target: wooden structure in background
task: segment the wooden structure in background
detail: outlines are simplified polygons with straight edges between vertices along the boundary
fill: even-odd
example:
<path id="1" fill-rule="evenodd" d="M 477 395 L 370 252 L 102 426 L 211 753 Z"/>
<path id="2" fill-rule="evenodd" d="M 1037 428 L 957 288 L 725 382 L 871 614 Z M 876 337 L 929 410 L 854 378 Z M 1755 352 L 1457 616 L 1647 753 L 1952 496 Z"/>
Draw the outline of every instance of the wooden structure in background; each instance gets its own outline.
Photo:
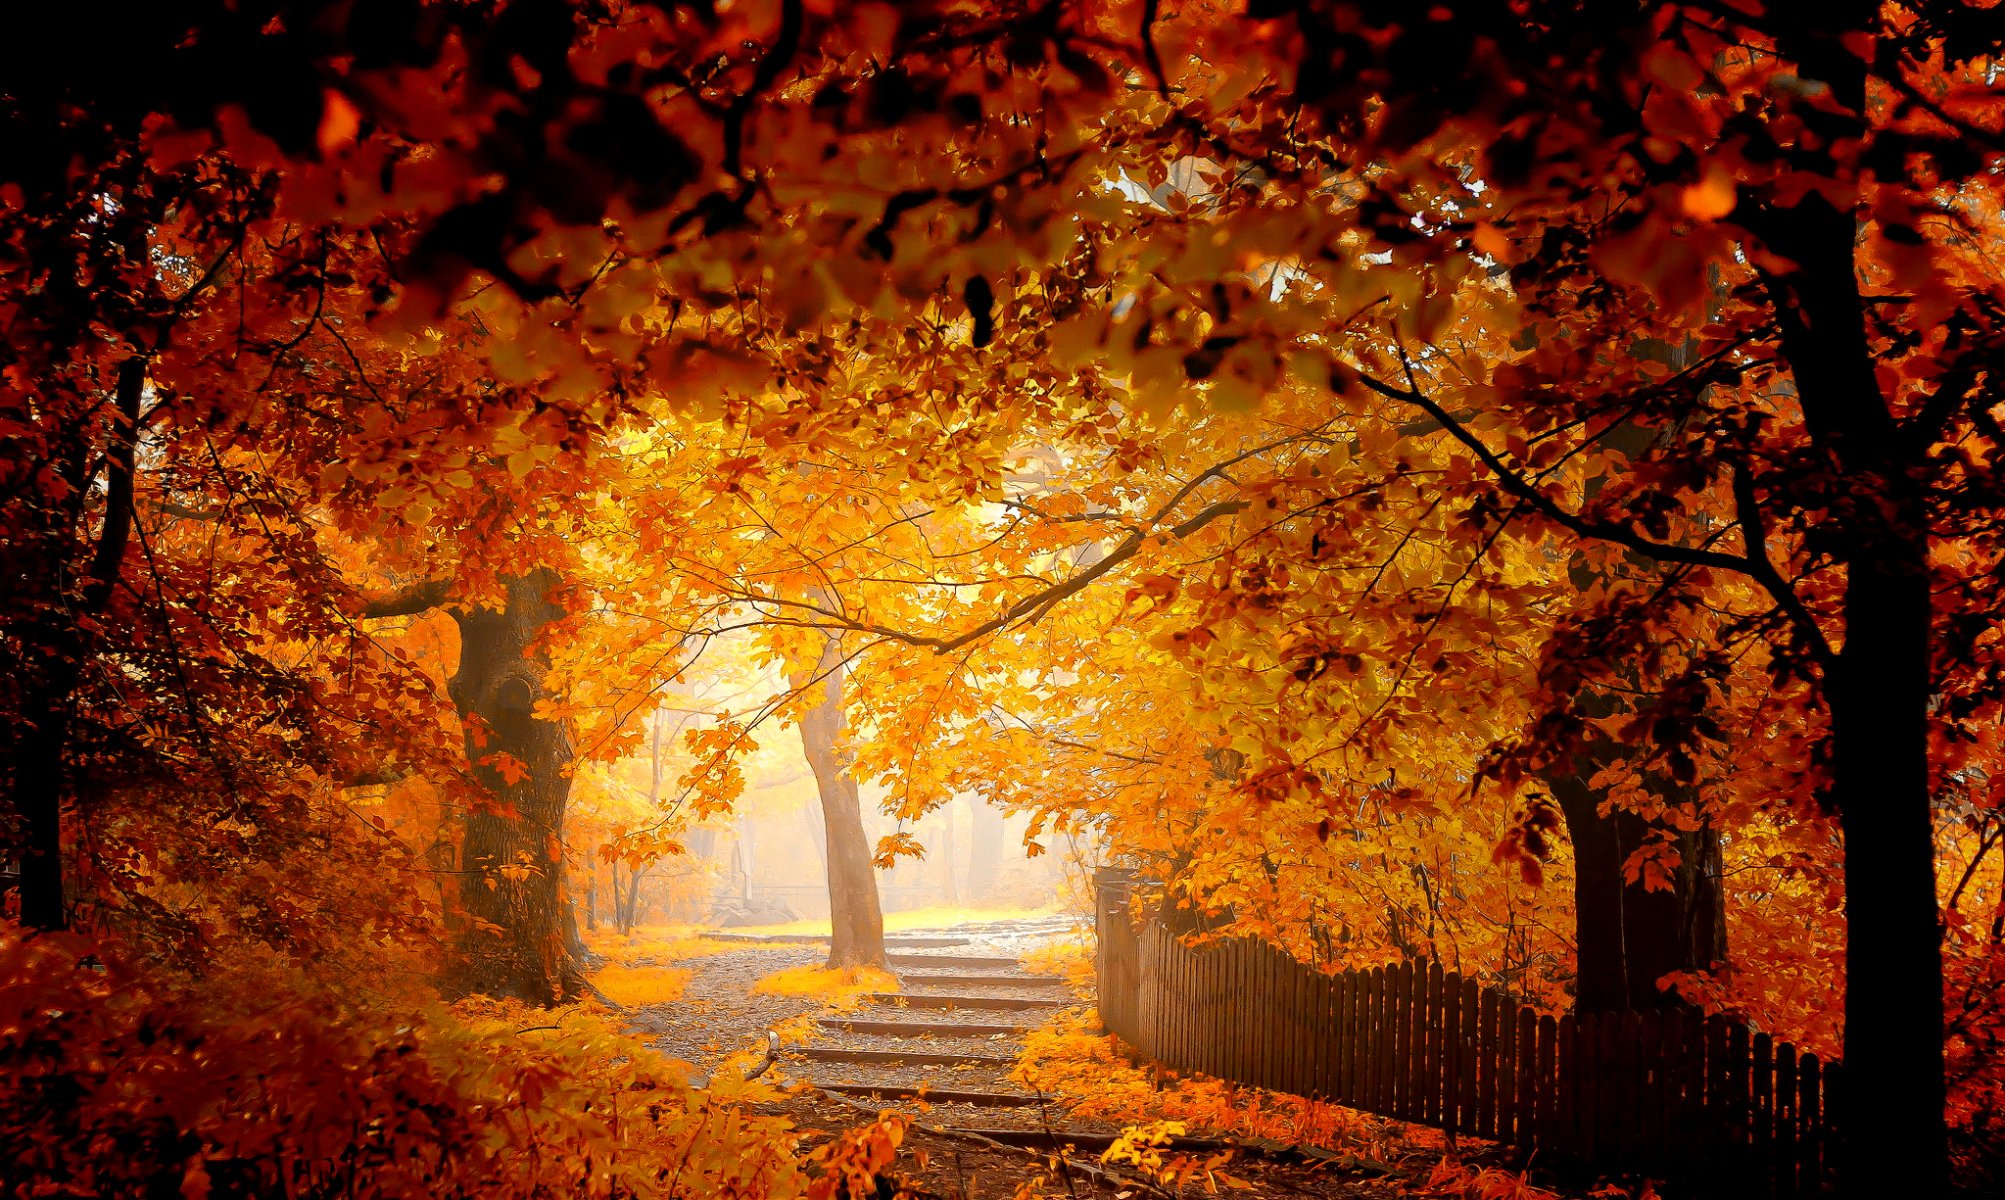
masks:
<path id="1" fill-rule="evenodd" d="M 1737 1021 L 1673 1011 L 1553 1017 L 1436 965 L 1414 963 L 1325 975 L 1258 941 L 1234 938 L 1191 949 L 1156 922 L 1134 928 L 1125 873 L 1106 870 L 1098 881 L 1098 979 L 1100 1019 L 1108 1030 L 1164 1065 L 1310 1097 L 1518 1147 L 1546 1162 L 1565 1161 L 1616 1174 L 1646 1175 L 1699 1188 L 1704 1195 L 1814 1196 L 1827 1187 L 1832 1131 L 1828 1115 L 1839 1070 Z"/>

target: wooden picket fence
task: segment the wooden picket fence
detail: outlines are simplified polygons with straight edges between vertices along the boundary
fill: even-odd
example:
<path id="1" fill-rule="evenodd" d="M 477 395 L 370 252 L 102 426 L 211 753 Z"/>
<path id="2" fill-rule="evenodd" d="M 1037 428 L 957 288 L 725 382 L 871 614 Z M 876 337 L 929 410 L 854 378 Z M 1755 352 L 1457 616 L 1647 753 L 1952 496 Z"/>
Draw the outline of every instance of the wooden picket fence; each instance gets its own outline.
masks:
<path id="1" fill-rule="evenodd" d="M 1260 942 L 1235 938 L 1192 949 L 1153 920 L 1135 930 L 1124 879 L 1103 873 L 1099 890 L 1098 1007 L 1104 1026 L 1149 1057 L 1177 1068 L 1333 1102 L 1520 1148 L 1539 1161 L 1670 1180 L 1706 1195 L 1809 1197 L 1828 1187 L 1832 1097 L 1839 1070 L 1737 1021 L 1678 1012 L 1551 1016 L 1435 965 L 1402 964 L 1326 976 Z"/>

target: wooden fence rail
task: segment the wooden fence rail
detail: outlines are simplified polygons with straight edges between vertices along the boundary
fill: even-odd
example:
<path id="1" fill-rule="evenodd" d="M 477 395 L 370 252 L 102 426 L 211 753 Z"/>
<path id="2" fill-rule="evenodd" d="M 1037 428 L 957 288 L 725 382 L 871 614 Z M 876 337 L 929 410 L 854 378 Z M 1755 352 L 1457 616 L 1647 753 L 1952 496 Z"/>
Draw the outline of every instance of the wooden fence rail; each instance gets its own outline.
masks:
<path id="1" fill-rule="evenodd" d="M 1675 1180 L 1711 1195 L 1815 1196 L 1827 1187 L 1832 1103 L 1839 1068 L 1732 1020 L 1673 1011 L 1552 1017 L 1436 965 L 1405 964 L 1325 975 L 1256 940 L 1227 940 L 1192 949 L 1154 921 L 1135 929 L 1124 875 L 1106 871 L 1098 881 L 1098 972 L 1099 1013 L 1106 1028 L 1159 1062 L 1253 1085 L 1300 1094 L 1538 1152 L 1540 1161 L 1568 1161 L 1605 1170 Z"/>

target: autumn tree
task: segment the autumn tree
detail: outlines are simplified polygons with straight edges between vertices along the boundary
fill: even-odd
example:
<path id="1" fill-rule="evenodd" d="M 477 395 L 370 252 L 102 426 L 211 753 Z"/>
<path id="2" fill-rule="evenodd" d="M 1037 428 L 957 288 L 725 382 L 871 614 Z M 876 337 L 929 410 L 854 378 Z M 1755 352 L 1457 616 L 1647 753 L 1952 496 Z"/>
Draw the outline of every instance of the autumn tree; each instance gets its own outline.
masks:
<path id="1" fill-rule="evenodd" d="M 575 495 L 540 471 L 593 470 L 625 418 L 719 422 L 745 433 L 751 460 L 790 445 L 846 452 L 966 501 L 998 502 L 1009 449 L 1099 436 L 1116 471 L 1141 468 L 1195 407 L 1251 409 L 1289 380 L 1319 393 L 1357 438 L 1321 478 L 1335 540 L 1377 494 L 1447 563 L 1500 574 L 1497 554 L 1545 545 L 1597 577 L 1560 594 L 1550 622 L 1508 629 L 1531 686 L 1491 713 L 1477 803 L 1516 802 L 1541 777 L 1587 781 L 1669 833 L 1662 798 L 1735 767 L 1779 786 L 1743 829 L 1835 817 L 1844 834 L 1846 1095 L 1869 1098 L 1888 1157 L 1849 1137 L 1844 1186 L 1860 1195 L 1943 1186 L 1943 980 L 1933 798 L 1987 767 L 1996 703 L 1995 362 L 1999 359 L 1997 38 L 1989 10 L 1959 3 L 1479 5 L 922 4 L 837 13 L 793 0 L 687 12 L 532 0 L 505 6 L 182 5 L 104 28 L 83 10 L 44 9 L 14 46 L 83 56 L 70 70 L 11 70 L 7 99 L 8 421 L 27 432 L 10 464 L 9 568 L 28 585 L 9 609 L 9 777 L 33 923 L 61 923 L 60 842 L 92 768 L 120 749 L 114 695 L 144 690 L 186 746 L 214 706 L 182 699 L 172 654 L 140 667 L 103 629 L 173 605 L 120 609 L 147 552 L 126 516 L 145 468 L 140 428 L 172 428 L 191 494 L 222 499 L 230 472 L 269 449 L 268 495 L 231 511 L 285 517 L 264 539 L 307 628 L 335 628 L 345 608 L 313 536 L 323 513 L 415 577 L 429 541 L 482 545 L 496 491 Z M 1274 641 L 1273 671 L 1345 702 L 1417 671 L 1451 676 L 1482 609 L 1452 586 L 1381 608 L 1443 614 L 1444 644 L 1415 627 L 1390 654 L 1349 644 L 1336 612 Z M 1317 537 L 1298 561 L 1223 558 L 1189 612 L 1281 610 Z M 1342 819 L 1316 764 L 1231 721 L 1250 741 L 1248 794 Z M 942 660 L 1047 610 L 1048 577 L 992 588 L 977 620 L 905 642 Z M 828 606 L 804 620 L 788 659 L 818 662 L 826 627 L 916 632 L 902 620 Z M 1141 202 L 1180 162 L 1208 178 L 1214 205 Z M 1655 835 L 1623 860 L 1640 872 L 1684 853 Z M 1530 852 L 1541 818 L 1528 810 L 1504 845 Z M 1188 510 L 1151 521 L 1144 543 L 1196 520 Z M 980 707 L 947 678 L 929 699 Z M 976 570 L 941 583 L 981 596 Z"/>

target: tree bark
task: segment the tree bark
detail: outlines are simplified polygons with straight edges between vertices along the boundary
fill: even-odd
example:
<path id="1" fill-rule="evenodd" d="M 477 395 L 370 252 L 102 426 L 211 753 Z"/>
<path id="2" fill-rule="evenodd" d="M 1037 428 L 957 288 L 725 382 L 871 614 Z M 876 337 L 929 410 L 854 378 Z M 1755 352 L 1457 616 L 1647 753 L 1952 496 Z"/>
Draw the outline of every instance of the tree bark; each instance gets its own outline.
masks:
<path id="1" fill-rule="evenodd" d="M 1845 595 L 1846 635 L 1831 696 L 1834 789 L 1845 845 L 1846 964 L 1844 1094 L 1848 1099 L 1840 1165 L 1844 1191 L 1850 1196 L 1939 1195 L 1947 1186 L 1942 969 L 1928 764 L 1930 594 L 1920 551 L 1901 561 L 1853 562 Z"/>
<path id="2" fill-rule="evenodd" d="M 45 613 L 34 623 L 39 654 L 11 654 L 24 677 L 19 711 L 25 727 L 11 731 L 11 800 L 23 826 L 18 887 L 20 923 L 30 929 L 61 930 L 69 925 L 63 833 L 63 809 L 75 800 L 71 764 L 78 698 L 91 645 L 88 633 L 107 612 L 131 537 L 136 488 L 138 422 L 148 360 L 135 355 L 120 363 L 112 395 L 112 420 L 105 451 L 107 474 L 104 516 L 77 594 L 62 600 L 66 568 L 60 564 L 80 543 L 81 499 L 64 520 L 40 525 L 40 559 L 30 571 L 27 592 L 50 598 Z M 84 434 L 76 433 L 73 489 L 79 498 L 86 492 L 81 465 L 88 457 Z"/>
<path id="3" fill-rule="evenodd" d="M 504 580 L 506 603 L 500 612 L 486 607 L 454 611 L 461 635 L 461 661 L 448 689 L 467 726 L 467 751 L 474 775 L 490 791 L 493 802 L 463 817 L 461 906 L 469 920 L 459 934 L 451 977 L 456 990 L 513 998 L 549 1007 L 582 990 L 582 979 L 566 948 L 562 832 L 570 784 L 566 771 L 573 752 L 563 726 L 533 716 L 549 663 L 533 646 L 545 628 L 563 612 L 548 596 L 558 581 L 554 572 L 544 569 Z M 515 759 L 510 769 L 525 772 L 512 783 L 504 772 L 500 755 Z"/>
<path id="4" fill-rule="evenodd" d="M 1574 853 L 1574 897 L 1577 970 L 1575 1008 L 1580 1013 L 1689 1007 L 1676 993 L 1660 989 L 1658 980 L 1673 972 L 1710 970 L 1724 957 L 1726 941 L 1724 898 L 1720 885 L 1721 847 L 1716 829 L 1685 831 L 1654 823 L 1637 814 L 1618 810 L 1602 816 L 1603 793 L 1588 784 L 1593 775 L 1622 755 L 1619 746 L 1597 738 L 1576 759 L 1572 771 L 1545 779 L 1561 809 Z M 1652 890 L 1624 878 L 1627 859 L 1647 837 L 1668 834 L 1681 859 L 1669 889 Z M 1678 785 L 1651 775 L 1646 782 L 1670 795 Z"/>
<path id="5" fill-rule="evenodd" d="M 823 698 L 800 721 L 803 749 L 817 780 L 826 837 L 832 939 L 828 966 L 885 966 L 883 924 L 869 840 L 864 832 L 858 786 L 847 770 L 839 747 L 844 725 L 842 690 L 845 671 L 839 638 L 829 637 L 813 677 L 795 680 L 796 686 L 820 686 Z"/>
<path id="6" fill-rule="evenodd" d="M 1787 210 L 1744 206 L 1763 240 L 1787 262 L 1763 278 L 1812 441 L 1840 488 L 1823 526 L 1846 570 L 1842 643 L 1825 689 L 1832 725 L 1832 796 L 1844 836 L 1846 930 L 1844 1128 L 1838 1152 L 1843 1196 L 1942 1195 L 1948 1186 L 1941 923 L 1936 889 L 1928 741 L 1932 687 L 1929 533 L 1922 478 L 1928 448 L 1902 426 L 1881 390 L 1857 258 L 1861 208 L 1812 189 Z M 1810 79 L 1829 87 L 1829 102 L 1803 109 L 1805 124 L 1795 155 L 1841 179 L 1864 169 L 1850 155 L 1871 144 L 1867 77 L 1881 33 L 1881 5 L 1868 0 L 1778 9 L 1777 46 Z"/>

